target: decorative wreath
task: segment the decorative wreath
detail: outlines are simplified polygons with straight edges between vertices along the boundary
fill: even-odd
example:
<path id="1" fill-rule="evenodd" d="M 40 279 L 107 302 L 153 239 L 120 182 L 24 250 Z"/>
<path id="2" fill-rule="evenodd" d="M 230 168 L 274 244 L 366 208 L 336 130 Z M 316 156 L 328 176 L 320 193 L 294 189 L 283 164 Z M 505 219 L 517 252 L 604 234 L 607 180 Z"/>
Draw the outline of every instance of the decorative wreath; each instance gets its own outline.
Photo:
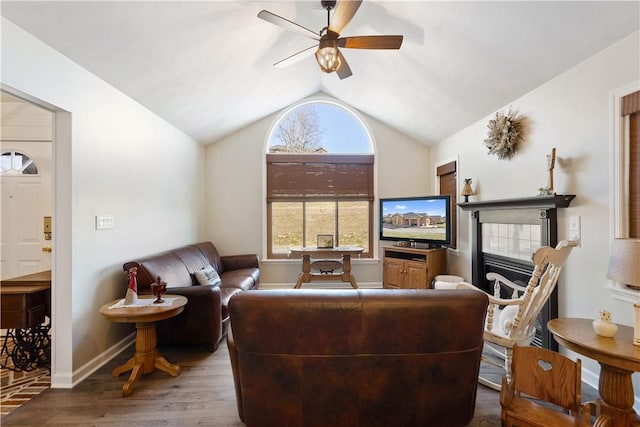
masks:
<path id="1" fill-rule="evenodd" d="M 518 112 L 509 109 L 508 113 L 498 112 L 496 114 L 495 119 L 489 121 L 487 128 L 489 129 L 488 137 L 483 141 L 489 150 L 487 154 L 496 154 L 499 159 L 511 159 L 515 154 L 520 143 L 524 141 L 524 117 L 518 116 Z"/>

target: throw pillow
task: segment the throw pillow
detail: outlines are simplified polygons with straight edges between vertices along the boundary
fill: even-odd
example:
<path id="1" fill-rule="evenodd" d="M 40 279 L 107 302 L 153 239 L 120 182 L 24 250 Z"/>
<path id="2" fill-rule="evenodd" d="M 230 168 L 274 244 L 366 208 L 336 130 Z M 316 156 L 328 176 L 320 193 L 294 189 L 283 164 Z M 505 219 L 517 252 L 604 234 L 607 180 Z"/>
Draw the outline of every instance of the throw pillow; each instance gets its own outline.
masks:
<path id="1" fill-rule="evenodd" d="M 514 320 L 517 314 L 519 307 L 518 305 L 513 305 L 505 307 L 501 312 L 499 319 L 499 323 L 502 328 L 503 332 L 508 333 L 511 329 L 513 324 L 513 320 Z"/>
<path id="2" fill-rule="evenodd" d="M 221 279 L 218 273 L 213 266 L 210 265 L 199 271 L 195 272 L 195 276 L 197 280 L 200 285 L 216 285 L 220 283 Z"/>

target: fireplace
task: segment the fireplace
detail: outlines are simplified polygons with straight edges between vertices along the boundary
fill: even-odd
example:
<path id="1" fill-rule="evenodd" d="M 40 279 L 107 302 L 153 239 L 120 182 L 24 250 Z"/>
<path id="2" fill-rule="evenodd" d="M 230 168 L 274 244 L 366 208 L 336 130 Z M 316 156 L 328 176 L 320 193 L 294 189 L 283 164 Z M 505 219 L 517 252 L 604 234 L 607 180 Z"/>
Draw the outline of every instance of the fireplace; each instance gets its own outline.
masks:
<path id="1" fill-rule="evenodd" d="M 568 207 L 575 195 L 552 195 L 523 198 L 458 203 L 462 210 L 471 212 L 472 220 L 471 242 L 472 246 L 472 283 L 489 293 L 493 293 L 493 283 L 486 279 L 486 274 L 490 272 L 498 273 L 518 284 L 526 286 L 533 270 L 531 255 L 539 246 L 555 246 L 557 242 L 557 209 Z M 540 314 L 536 328 L 536 336 L 532 345 L 557 351 L 558 346 L 546 327 L 548 320 L 557 318 L 557 286 Z"/>

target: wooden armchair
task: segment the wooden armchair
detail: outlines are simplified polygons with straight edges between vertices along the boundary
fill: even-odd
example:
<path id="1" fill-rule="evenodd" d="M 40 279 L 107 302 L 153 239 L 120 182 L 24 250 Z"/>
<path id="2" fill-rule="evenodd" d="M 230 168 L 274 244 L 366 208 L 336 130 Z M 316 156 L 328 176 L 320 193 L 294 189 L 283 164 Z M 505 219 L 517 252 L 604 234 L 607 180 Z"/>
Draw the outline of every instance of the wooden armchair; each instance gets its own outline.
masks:
<path id="1" fill-rule="evenodd" d="M 554 290 L 561 271 L 571 250 L 578 243 L 571 241 L 562 241 L 554 248 L 544 246 L 539 248 L 533 255 L 533 261 L 534 267 L 531 278 L 526 286 L 521 286 L 514 283 L 497 273 L 488 273 L 487 278 L 494 281 L 494 295 L 488 295 L 489 303 L 485 323 L 484 338 L 485 352 L 482 361 L 505 370 L 507 381 L 511 376 L 511 368 L 512 350 L 514 346 L 528 346 L 534 338 L 536 329 L 535 324 L 540 312 Z M 498 391 L 502 388 L 500 384 L 481 376 L 478 382 Z M 458 283 L 457 288 L 467 288 L 480 290 L 471 283 Z M 501 298 L 502 289 L 510 289 L 511 298 Z M 495 361 L 496 356 L 500 361 Z"/>
<path id="2" fill-rule="evenodd" d="M 590 404 L 581 402 L 581 360 L 574 361 L 560 354 L 550 350 L 532 347 L 521 347 L 515 346 L 513 350 L 513 369 L 510 383 L 504 376 L 500 397 L 502 426 L 510 427 L 537 426 L 541 427 L 554 426 L 567 426 L 586 427 L 590 425 Z"/>

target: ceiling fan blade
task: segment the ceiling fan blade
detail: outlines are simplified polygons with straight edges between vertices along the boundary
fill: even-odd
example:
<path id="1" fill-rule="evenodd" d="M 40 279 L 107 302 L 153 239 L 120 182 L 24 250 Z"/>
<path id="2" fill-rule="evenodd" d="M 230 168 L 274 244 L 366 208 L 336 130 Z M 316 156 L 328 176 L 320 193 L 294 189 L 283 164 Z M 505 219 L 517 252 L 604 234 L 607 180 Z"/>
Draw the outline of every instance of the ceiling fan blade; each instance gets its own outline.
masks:
<path id="1" fill-rule="evenodd" d="M 328 29 L 340 35 L 342 31 L 351 20 L 362 3 L 362 0 L 339 0 L 336 6 Z"/>
<path id="2" fill-rule="evenodd" d="M 374 35 L 372 36 L 358 36 L 339 38 L 338 41 L 338 46 L 344 48 L 367 49 L 398 49 L 402 46 L 403 39 L 403 35 Z"/>
<path id="3" fill-rule="evenodd" d="M 351 76 L 352 72 L 346 60 L 340 51 L 338 49 L 338 54 L 341 62 L 339 67 L 336 71 L 336 72 L 341 80 Z"/>
<path id="4" fill-rule="evenodd" d="M 304 36 L 311 38 L 315 40 L 320 40 L 319 34 L 315 32 L 294 22 L 265 10 L 261 10 L 258 14 L 258 18 L 262 19 L 268 22 L 281 27 L 289 31 L 295 32 Z"/>
<path id="5" fill-rule="evenodd" d="M 316 45 L 310 47 L 296 53 L 286 58 L 274 63 L 274 66 L 281 68 L 291 65 L 309 56 L 314 53 L 314 49 L 318 47 Z"/>

